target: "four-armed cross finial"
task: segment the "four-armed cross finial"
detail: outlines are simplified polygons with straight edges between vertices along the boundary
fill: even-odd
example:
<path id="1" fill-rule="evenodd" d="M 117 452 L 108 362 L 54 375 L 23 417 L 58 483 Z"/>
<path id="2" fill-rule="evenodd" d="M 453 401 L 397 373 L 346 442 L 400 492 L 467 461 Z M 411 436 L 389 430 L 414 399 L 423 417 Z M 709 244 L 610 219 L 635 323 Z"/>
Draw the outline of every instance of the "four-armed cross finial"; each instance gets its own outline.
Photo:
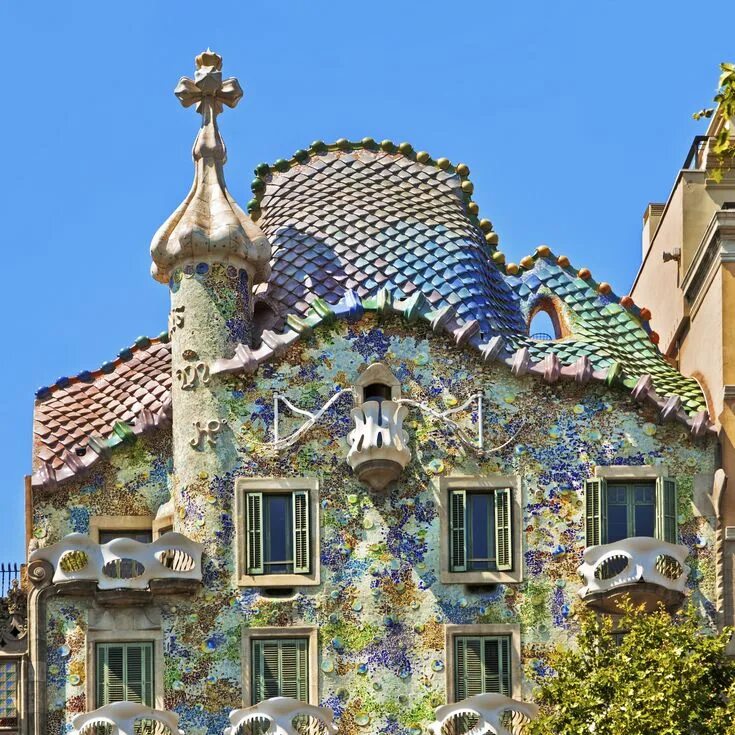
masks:
<path id="1" fill-rule="evenodd" d="M 224 162 L 226 153 L 224 145 L 217 128 L 216 117 L 223 109 L 223 104 L 233 109 L 243 96 L 243 91 L 237 79 L 233 77 L 222 80 L 222 57 L 209 49 L 196 56 L 196 68 L 193 80 L 187 77 L 182 77 L 173 92 L 185 108 L 196 104 L 195 110 L 202 114 L 202 129 L 195 142 L 193 152 L 195 160 L 211 156 Z"/>

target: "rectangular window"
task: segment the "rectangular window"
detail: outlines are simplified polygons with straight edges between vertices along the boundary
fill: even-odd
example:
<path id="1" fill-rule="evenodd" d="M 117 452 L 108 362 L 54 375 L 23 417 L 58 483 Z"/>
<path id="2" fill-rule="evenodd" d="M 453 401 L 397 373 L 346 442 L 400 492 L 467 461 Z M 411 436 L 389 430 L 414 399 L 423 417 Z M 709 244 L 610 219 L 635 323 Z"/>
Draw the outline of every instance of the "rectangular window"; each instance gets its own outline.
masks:
<path id="1" fill-rule="evenodd" d="M 310 560 L 309 497 L 307 489 L 281 493 L 271 492 L 246 492 L 246 553 L 248 574 L 254 575 L 291 574 L 308 574 L 310 570 Z"/>
<path id="2" fill-rule="evenodd" d="M 0 662 L 0 728 L 13 728 L 18 726 L 18 714 L 17 710 L 18 694 L 18 662 L 14 660 Z"/>
<path id="3" fill-rule="evenodd" d="M 484 693 L 497 693 L 510 696 L 511 689 L 510 636 L 455 636 L 453 640 L 454 646 L 455 682 L 455 700 L 460 701 L 471 696 Z"/>
<path id="4" fill-rule="evenodd" d="M 292 639 L 255 639 L 251 641 L 252 649 L 251 655 L 252 667 L 252 703 L 255 704 L 271 697 L 284 696 L 308 702 L 309 686 L 308 638 L 294 638 Z"/>
<path id="5" fill-rule="evenodd" d="M 145 543 L 151 543 L 153 539 L 153 535 L 152 530 L 106 530 L 100 529 L 98 533 L 99 544 L 105 544 L 115 539 L 122 538 L 130 539 Z"/>
<path id="6" fill-rule="evenodd" d="M 105 643 L 96 645 L 96 688 L 97 708 L 118 701 L 129 701 L 153 707 L 153 644 L 149 642 L 136 642 L 134 643 Z"/>
<path id="7" fill-rule="evenodd" d="M 602 478 L 594 478 L 586 482 L 586 528 L 587 546 L 610 543 L 633 537 L 654 537 L 670 543 L 677 543 L 676 500 L 676 485 L 674 479 L 660 478 L 655 481 L 607 482 Z"/>
<path id="8" fill-rule="evenodd" d="M 511 490 L 507 488 L 499 488 L 494 490 L 482 490 L 474 491 L 461 489 L 451 490 L 449 494 L 450 532 L 450 571 L 455 572 L 486 571 L 512 570 L 511 496 Z"/>

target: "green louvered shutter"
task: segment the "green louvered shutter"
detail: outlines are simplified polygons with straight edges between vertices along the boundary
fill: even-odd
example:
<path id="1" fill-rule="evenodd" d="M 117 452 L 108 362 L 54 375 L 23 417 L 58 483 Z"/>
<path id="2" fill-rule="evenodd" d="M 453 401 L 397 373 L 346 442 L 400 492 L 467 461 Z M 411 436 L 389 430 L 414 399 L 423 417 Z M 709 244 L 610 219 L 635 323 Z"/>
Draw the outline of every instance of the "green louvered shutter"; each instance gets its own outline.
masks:
<path id="1" fill-rule="evenodd" d="M 309 522 L 309 508 L 308 491 L 298 490 L 292 494 L 293 510 L 293 539 L 294 561 L 294 573 L 310 573 L 310 545 Z"/>
<path id="2" fill-rule="evenodd" d="M 119 701 L 128 701 L 153 706 L 153 652 L 151 643 L 121 643 L 119 644 L 97 644 L 97 707 Z"/>
<path id="3" fill-rule="evenodd" d="M 262 493 L 248 493 L 246 497 L 247 499 L 247 538 L 246 542 L 247 546 L 247 568 L 249 574 L 263 574 L 263 500 Z"/>
<path id="4" fill-rule="evenodd" d="M 483 664 L 483 639 L 479 637 L 456 636 L 455 641 L 455 685 L 457 701 L 482 693 L 484 689 Z"/>
<path id="5" fill-rule="evenodd" d="M 466 491 L 462 490 L 458 490 L 450 492 L 450 569 L 454 572 L 461 572 L 466 571 L 466 560 L 467 556 L 466 541 Z"/>
<path id="6" fill-rule="evenodd" d="M 511 504 L 512 500 L 511 491 L 508 487 L 495 490 L 495 528 L 496 562 L 498 571 L 507 571 L 512 569 L 512 513 Z"/>
<path id="7" fill-rule="evenodd" d="M 487 679 L 489 687 L 490 681 L 499 688 L 496 689 L 485 688 L 488 692 L 492 691 L 502 694 L 506 696 L 510 696 L 511 687 L 510 676 L 510 638 L 506 636 L 494 639 L 486 639 L 486 672 L 490 672 L 491 679 Z M 497 655 L 497 661 L 494 659 Z"/>
<path id="8" fill-rule="evenodd" d="M 593 478 L 586 481 L 585 485 L 586 533 L 586 546 L 589 547 L 605 543 L 606 535 L 607 498 L 606 481 L 602 478 Z"/>
<path id="9" fill-rule="evenodd" d="M 308 701 L 308 641 L 304 639 L 253 640 L 252 654 L 253 660 L 253 704 L 278 696 L 287 696 L 303 701 Z"/>
<path id="10" fill-rule="evenodd" d="M 656 492 L 656 538 L 674 544 L 678 543 L 677 514 L 677 491 L 675 479 L 661 477 L 657 479 Z"/>

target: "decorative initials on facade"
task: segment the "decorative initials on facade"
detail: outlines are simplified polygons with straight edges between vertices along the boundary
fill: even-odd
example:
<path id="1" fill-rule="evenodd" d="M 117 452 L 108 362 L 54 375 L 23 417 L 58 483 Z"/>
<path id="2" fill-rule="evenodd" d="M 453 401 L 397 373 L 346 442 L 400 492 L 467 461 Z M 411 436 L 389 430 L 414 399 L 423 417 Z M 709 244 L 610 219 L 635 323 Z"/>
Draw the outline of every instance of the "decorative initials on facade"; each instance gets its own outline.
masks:
<path id="1" fill-rule="evenodd" d="M 193 422 L 195 433 L 195 437 L 190 440 L 191 446 L 197 449 L 201 448 L 202 442 L 205 441 L 209 446 L 213 447 L 216 445 L 217 437 L 226 421 L 210 420 L 203 427 L 200 421 Z"/>
<path id="2" fill-rule="evenodd" d="M 176 373 L 176 377 L 181 384 L 182 390 L 192 390 L 200 384 L 207 385 L 210 379 L 210 372 L 207 364 L 201 362 L 194 365 L 188 365 L 183 368 L 177 369 Z"/>
<path id="3" fill-rule="evenodd" d="M 178 329 L 184 328 L 184 316 L 185 306 L 180 306 L 178 307 L 174 307 L 169 314 L 169 336 L 173 334 Z"/>

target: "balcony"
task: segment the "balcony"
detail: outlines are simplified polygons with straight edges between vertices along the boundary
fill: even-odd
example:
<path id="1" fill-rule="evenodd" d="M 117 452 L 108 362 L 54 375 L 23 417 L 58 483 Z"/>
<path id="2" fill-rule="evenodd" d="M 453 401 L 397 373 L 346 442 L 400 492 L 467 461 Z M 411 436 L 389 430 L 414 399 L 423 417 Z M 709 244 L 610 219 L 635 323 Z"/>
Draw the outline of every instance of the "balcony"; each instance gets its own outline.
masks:
<path id="1" fill-rule="evenodd" d="M 661 604 L 672 612 L 684 601 L 686 584 L 690 569 L 685 563 L 689 552 L 688 548 L 647 537 L 633 537 L 613 543 L 589 547 L 584 553 L 583 562 L 577 570 L 586 583 L 578 593 L 583 601 L 598 611 L 614 614 L 621 612 L 620 604 L 627 596 L 635 605 L 643 605 L 646 610 L 653 611 Z"/>
<path id="2" fill-rule="evenodd" d="M 368 400 L 352 410 L 351 414 L 356 426 L 348 436 L 350 447 L 347 459 L 360 481 L 368 484 L 373 490 L 380 491 L 397 478 L 411 459 L 411 452 L 407 446 L 408 436 L 403 429 L 403 421 L 407 413 L 407 408 L 391 400 Z"/>
<path id="3" fill-rule="evenodd" d="M 179 716 L 175 713 L 152 709 L 140 704 L 124 701 L 107 705 L 91 712 L 78 715 L 73 718 L 71 735 L 185 735 L 178 727 Z"/>
<path id="4" fill-rule="evenodd" d="M 469 697 L 459 702 L 438 707 L 435 711 L 435 721 L 429 725 L 429 730 L 436 735 L 489 735 L 508 735 L 525 732 L 528 723 L 535 718 L 539 708 L 534 704 L 522 702 L 500 694 L 485 693 Z"/>
<path id="5" fill-rule="evenodd" d="M 337 730 L 333 723 L 333 712 L 328 708 L 311 705 L 289 697 L 275 697 L 263 701 L 251 707 L 232 711 L 229 717 L 231 725 L 224 730 L 224 735 L 243 735 L 253 733 L 277 733 L 277 735 L 336 735 Z"/>
<path id="6" fill-rule="evenodd" d="M 107 595 L 118 603 L 124 596 L 132 602 L 139 597 L 146 599 L 149 594 L 174 594 L 190 592 L 200 584 L 202 579 L 202 545 L 197 543 L 178 533 L 168 532 L 150 544 L 124 538 L 115 539 L 105 544 L 99 544 L 84 534 L 72 533 L 57 543 L 34 551 L 30 554 L 29 578 L 37 587 L 48 583 L 48 575 L 53 574 L 49 583 L 62 586 L 67 594 L 88 594 L 91 586 L 103 601 Z M 43 565 L 49 565 L 51 570 L 45 571 Z"/>

